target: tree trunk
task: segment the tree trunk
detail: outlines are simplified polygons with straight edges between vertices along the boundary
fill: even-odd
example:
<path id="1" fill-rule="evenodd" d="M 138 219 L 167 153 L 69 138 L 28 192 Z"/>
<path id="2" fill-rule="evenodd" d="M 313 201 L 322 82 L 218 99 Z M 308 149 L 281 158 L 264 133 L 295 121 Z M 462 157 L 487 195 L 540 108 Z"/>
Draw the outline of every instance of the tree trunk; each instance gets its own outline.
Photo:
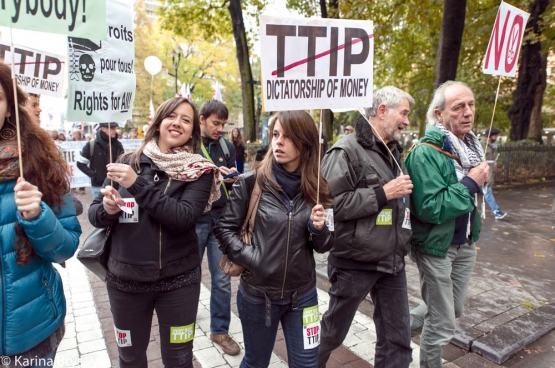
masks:
<path id="1" fill-rule="evenodd" d="M 442 24 L 440 34 L 440 38 L 436 61 L 434 89 L 444 82 L 450 80 L 455 80 L 457 69 L 464 28 L 466 4 L 466 0 L 444 0 L 444 7 Z"/>
<path id="2" fill-rule="evenodd" d="M 541 34 L 540 23 L 541 25 L 541 17 L 549 4 L 549 0 L 534 0 L 530 7 L 530 17 L 526 29 L 532 29 L 535 37 L 530 41 L 526 41 L 522 49 L 522 55 L 518 73 L 518 78 L 517 87 L 513 95 L 513 104 L 510 108 L 508 114 L 511 122 L 510 139 L 514 141 L 525 139 L 528 135 L 528 131 L 530 126 L 530 119 L 534 105 L 537 88 L 542 84 L 540 73 L 537 71 L 541 69 L 541 44 L 539 41 Z"/>
<path id="3" fill-rule="evenodd" d="M 253 142 L 256 140 L 255 113 L 254 98 L 254 87 L 250 62 L 248 45 L 240 0 L 230 0 L 229 5 L 234 37 L 236 45 L 236 50 L 241 79 L 243 114 L 244 125 L 247 139 Z"/>
<path id="4" fill-rule="evenodd" d="M 548 47 L 544 45 L 548 50 L 541 50 L 541 66 L 538 72 L 540 79 L 540 85 L 537 87 L 534 100 L 534 106 L 532 110 L 530 121 L 530 126 L 527 139 L 543 144 L 542 135 L 543 124 L 542 119 L 542 110 L 543 98 L 547 83 L 547 60 L 549 52 Z"/>

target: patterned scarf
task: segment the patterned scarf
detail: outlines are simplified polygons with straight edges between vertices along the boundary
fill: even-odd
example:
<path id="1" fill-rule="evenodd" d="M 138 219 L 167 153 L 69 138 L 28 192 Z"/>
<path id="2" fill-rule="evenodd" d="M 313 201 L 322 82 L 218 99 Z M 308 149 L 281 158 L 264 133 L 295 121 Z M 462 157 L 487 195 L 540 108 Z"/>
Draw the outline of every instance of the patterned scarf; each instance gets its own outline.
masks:
<path id="1" fill-rule="evenodd" d="M 143 153 L 152 160 L 157 167 L 167 173 L 167 175 L 176 180 L 189 182 L 197 180 L 201 175 L 213 172 L 213 180 L 210 197 L 206 207 L 205 212 L 210 210 L 213 202 L 220 198 L 220 186 L 223 179 L 217 167 L 209 161 L 203 158 L 201 155 L 188 152 L 188 148 L 184 146 L 171 149 L 169 153 L 162 153 L 154 139 L 146 144 Z"/>
<path id="2" fill-rule="evenodd" d="M 457 180 L 460 182 L 468 173 L 472 168 L 478 166 L 481 162 L 485 161 L 485 154 L 479 141 L 472 131 L 466 134 L 462 140 L 456 136 L 450 131 L 445 128 L 438 120 L 434 125 L 446 134 L 446 143 L 449 147 L 452 154 L 460 160 L 462 167 L 456 160 L 452 160 L 454 164 L 457 176 Z M 485 199 L 483 199 L 481 207 L 481 218 L 485 220 Z M 469 236 L 471 228 L 470 219 L 470 215 L 467 228 L 467 236 Z M 478 202 L 477 195 L 475 195 L 475 206 L 478 206 Z"/>
<path id="3" fill-rule="evenodd" d="M 434 125 L 445 134 L 447 139 L 447 145 L 450 146 L 452 154 L 460 160 L 461 165 L 453 159 L 455 167 L 458 181 L 462 180 L 463 177 L 467 175 L 471 168 L 475 167 L 485 160 L 485 155 L 478 139 L 472 132 L 467 133 L 462 140 L 456 136 L 451 131 L 447 130 L 438 120 Z"/>
<path id="4" fill-rule="evenodd" d="M 17 145 L 17 139 L 13 139 L 9 140 L 4 140 L 0 141 L 0 182 L 4 182 L 9 181 L 16 179 L 20 176 L 19 163 L 19 151 Z"/>

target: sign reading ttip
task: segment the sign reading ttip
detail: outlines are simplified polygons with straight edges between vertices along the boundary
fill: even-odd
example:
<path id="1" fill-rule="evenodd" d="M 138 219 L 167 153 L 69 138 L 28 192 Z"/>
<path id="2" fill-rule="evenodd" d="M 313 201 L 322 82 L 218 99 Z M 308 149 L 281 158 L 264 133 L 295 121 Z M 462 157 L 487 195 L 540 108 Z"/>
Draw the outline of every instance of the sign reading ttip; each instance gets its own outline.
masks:
<path id="1" fill-rule="evenodd" d="M 372 21 L 323 19 L 286 18 L 263 15 L 260 19 L 262 78 L 263 110 L 268 111 L 299 110 L 306 109 L 355 108 L 361 106 L 371 106 L 373 86 L 373 25 Z"/>
<path id="2" fill-rule="evenodd" d="M 483 73 L 497 75 L 513 77 L 516 75 L 517 66 L 517 62 L 529 14 L 519 9 L 504 2 L 502 2 L 499 8 L 491 36 L 483 63 Z"/>

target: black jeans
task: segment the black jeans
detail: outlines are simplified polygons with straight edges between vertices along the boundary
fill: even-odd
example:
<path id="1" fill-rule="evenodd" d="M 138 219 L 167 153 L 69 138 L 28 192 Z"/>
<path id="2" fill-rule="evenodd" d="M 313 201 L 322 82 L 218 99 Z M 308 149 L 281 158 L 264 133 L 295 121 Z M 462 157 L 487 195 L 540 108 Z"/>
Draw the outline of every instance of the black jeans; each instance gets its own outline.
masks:
<path id="1" fill-rule="evenodd" d="M 368 293 L 370 293 L 374 304 L 374 320 L 377 337 L 374 367 L 378 368 L 389 367 L 401 368 L 408 367 L 412 359 L 412 352 L 410 336 L 410 319 L 405 269 L 395 275 L 377 271 L 348 270 L 335 268 L 328 263 L 328 274 L 331 285 L 329 292 L 330 297 L 329 308 L 325 313 L 322 320 L 322 334 L 318 357 L 318 367 L 325 368 L 327 362 L 332 351 L 341 345 L 346 336 L 359 305 Z"/>
<path id="2" fill-rule="evenodd" d="M 175 290 L 160 292 L 137 293 L 125 292 L 115 288 L 107 286 L 119 354 L 120 367 L 148 367 L 146 352 L 149 343 L 153 311 L 156 310 L 159 326 L 162 359 L 165 367 L 183 367 L 192 368 L 194 330 L 200 292 L 200 283 L 183 286 Z"/>

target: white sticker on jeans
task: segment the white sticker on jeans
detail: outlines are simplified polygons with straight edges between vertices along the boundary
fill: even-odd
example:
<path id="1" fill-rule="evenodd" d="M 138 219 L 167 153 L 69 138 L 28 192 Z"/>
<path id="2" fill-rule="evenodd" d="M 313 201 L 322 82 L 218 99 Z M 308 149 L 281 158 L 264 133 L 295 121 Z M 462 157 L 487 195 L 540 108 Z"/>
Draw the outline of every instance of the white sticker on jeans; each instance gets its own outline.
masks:
<path id="1" fill-rule="evenodd" d="M 320 316 L 318 308 L 318 304 L 312 307 L 308 307 L 303 309 L 303 334 L 304 350 L 311 349 L 318 347 L 320 343 Z"/>
<path id="2" fill-rule="evenodd" d="M 326 218 L 325 222 L 327 226 L 329 231 L 334 231 L 334 217 L 333 208 L 329 208 L 325 210 L 326 212 Z"/>
<path id="3" fill-rule="evenodd" d="M 115 328 L 115 334 L 118 347 L 128 347 L 132 346 L 131 335 L 131 334 L 130 330 L 121 330 L 116 327 Z"/>
<path id="4" fill-rule="evenodd" d="M 119 207 L 124 207 L 128 210 L 122 212 L 119 218 L 119 223 L 139 223 L 139 207 L 136 202 L 135 198 L 123 198 L 125 204 Z"/>
<path id="5" fill-rule="evenodd" d="M 409 208 L 408 208 L 406 208 L 405 211 L 405 216 L 403 221 L 402 228 L 408 229 L 411 230 L 410 210 Z"/>

